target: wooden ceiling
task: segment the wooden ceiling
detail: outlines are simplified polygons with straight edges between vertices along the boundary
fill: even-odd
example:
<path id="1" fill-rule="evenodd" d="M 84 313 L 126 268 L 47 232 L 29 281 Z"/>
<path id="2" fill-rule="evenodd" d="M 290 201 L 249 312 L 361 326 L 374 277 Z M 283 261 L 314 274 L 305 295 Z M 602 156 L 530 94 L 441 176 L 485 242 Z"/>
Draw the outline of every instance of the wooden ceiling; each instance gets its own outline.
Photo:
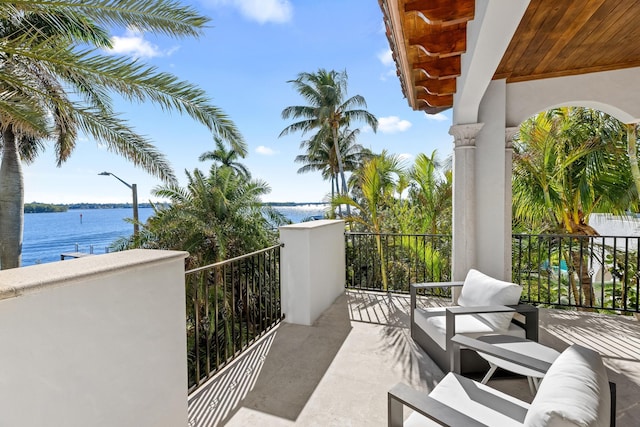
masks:
<path id="1" fill-rule="evenodd" d="M 583 0 L 579 1 L 532 0 L 493 78 L 507 78 L 507 82 L 513 82 L 579 74 L 640 66 L 640 0 Z"/>
<path id="2" fill-rule="evenodd" d="M 515 82 L 640 66 L 640 0 L 531 0 L 529 5 L 496 71 L 494 78 Z M 414 109 L 433 114 L 451 107 L 456 89 L 456 78 L 460 73 L 460 57 L 466 50 L 466 25 L 474 16 L 475 0 L 379 0 L 383 13 L 389 40 L 405 95 Z M 393 21 L 389 7 L 397 7 L 399 21 Z M 405 56 L 406 66 L 401 67 L 400 54 Z M 392 27 L 400 23 L 401 31 Z M 403 76 L 407 68 L 411 75 Z"/>

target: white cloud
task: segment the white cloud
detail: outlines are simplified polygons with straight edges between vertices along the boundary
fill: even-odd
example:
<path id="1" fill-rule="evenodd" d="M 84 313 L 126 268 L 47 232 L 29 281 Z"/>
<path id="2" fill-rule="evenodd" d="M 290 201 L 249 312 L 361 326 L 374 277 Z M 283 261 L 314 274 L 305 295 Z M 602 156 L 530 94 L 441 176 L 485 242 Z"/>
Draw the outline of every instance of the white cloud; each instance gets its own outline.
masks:
<path id="1" fill-rule="evenodd" d="M 107 51 L 115 54 L 128 55 L 137 58 L 150 58 L 162 56 L 169 56 L 179 49 L 176 46 L 164 51 L 144 38 L 144 34 L 136 29 L 128 28 L 124 36 L 111 36 L 112 48 Z"/>
<path id="2" fill-rule="evenodd" d="M 448 120 L 447 116 L 442 113 L 438 113 L 433 115 L 431 114 L 426 114 L 426 118 L 429 120 L 440 121 L 444 121 Z"/>
<path id="3" fill-rule="evenodd" d="M 256 21 L 262 24 L 267 22 L 282 23 L 288 22 L 292 19 L 293 13 L 293 8 L 290 0 L 205 0 L 214 6 L 223 5 L 229 5 L 239 10 L 244 17 Z"/>
<path id="4" fill-rule="evenodd" d="M 413 154 L 407 153 L 402 153 L 397 155 L 400 161 L 407 162 L 413 159 Z"/>
<path id="5" fill-rule="evenodd" d="M 390 69 L 384 73 L 380 75 L 380 80 L 383 81 L 387 81 L 388 78 L 393 77 L 391 78 L 396 78 L 397 77 L 397 73 L 395 68 L 391 68 L 393 69 Z"/>
<path id="6" fill-rule="evenodd" d="M 268 147 L 264 146 L 260 145 L 262 146 L 258 146 L 255 150 L 255 152 L 262 155 L 269 156 L 276 154 L 276 151 Z"/>
<path id="7" fill-rule="evenodd" d="M 377 54 L 378 59 L 382 62 L 382 64 L 386 66 L 390 66 L 394 65 L 394 62 L 391 49 L 387 49 Z"/>
<path id="8" fill-rule="evenodd" d="M 396 116 L 390 116 L 388 117 L 384 117 L 378 118 L 378 130 L 383 133 L 391 133 L 404 132 L 412 126 L 411 121 L 403 120 Z"/>

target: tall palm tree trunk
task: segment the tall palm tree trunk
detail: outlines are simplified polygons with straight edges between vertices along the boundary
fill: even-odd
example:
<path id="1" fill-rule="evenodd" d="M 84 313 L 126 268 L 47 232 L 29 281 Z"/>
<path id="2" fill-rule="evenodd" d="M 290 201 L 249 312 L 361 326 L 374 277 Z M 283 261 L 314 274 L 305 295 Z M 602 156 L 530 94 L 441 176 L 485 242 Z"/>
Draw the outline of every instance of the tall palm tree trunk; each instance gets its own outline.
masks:
<path id="1" fill-rule="evenodd" d="M 581 250 L 577 249 L 571 253 L 573 265 L 578 276 L 582 293 L 582 298 L 583 302 L 581 305 L 588 307 L 592 307 L 596 305 L 595 293 L 593 289 L 592 280 L 588 270 L 588 264 L 585 256 L 581 254 Z M 579 302 L 579 295 L 575 295 L 575 299 Z M 581 246 L 585 245 L 581 242 Z"/>
<path id="2" fill-rule="evenodd" d="M 376 231 L 376 244 L 380 261 L 383 290 L 384 291 L 388 291 L 388 285 L 387 264 L 385 258 L 385 252 L 382 243 L 381 235 L 379 231 Z"/>
<path id="3" fill-rule="evenodd" d="M 19 267 L 21 263 L 22 239 L 24 219 L 24 184 L 17 138 L 11 126 L 9 126 L 2 132 L 3 142 L 2 160 L 0 166 L 0 269 L 7 269 Z"/>
<path id="4" fill-rule="evenodd" d="M 569 267 L 568 282 L 569 280 L 570 291 L 573 296 L 574 304 L 579 307 L 581 304 L 580 296 L 574 275 L 573 276 L 574 262 L 573 253 L 569 251 L 564 251 L 564 257 L 568 267 Z M 551 295 L 551 286 L 549 283 L 549 292 Z M 561 274 L 560 269 L 557 273 Z M 577 271 L 577 267 L 575 270 Z"/>
<path id="5" fill-rule="evenodd" d="M 332 201 L 335 197 L 336 193 L 340 193 L 339 189 L 339 185 L 338 176 L 334 173 L 332 173 L 331 180 L 331 197 Z M 342 215 L 342 206 L 338 204 L 338 211 L 340 218 Z M 336 210 L 332 209 L 331 218 L 335 218 L 335 211 Z"/>
<path id="6" fill-rule="evenodd" d="M 344 167 L 340 150 L 339 146 L 337 122 L 336 125 L 332 126 L 333 137 L 334 143 L 334 147 L 336 154 L 336 158 L 342 183 L 342 194 L 346 197 L 348 193 L 344 171 Z M 350 207 L 347 203 L 346 207 L 347 215 L 350 216 Z"/>
<path id="7" fill-rule="evenodd" d="M 631 171 L 636 190 L 640 198 L 640 169 L 638 165 L 637 151 L 636 138 L 636 128 L 635 124 L 626 124 L 627 138 L 627 151 L 629 159 Z"/>

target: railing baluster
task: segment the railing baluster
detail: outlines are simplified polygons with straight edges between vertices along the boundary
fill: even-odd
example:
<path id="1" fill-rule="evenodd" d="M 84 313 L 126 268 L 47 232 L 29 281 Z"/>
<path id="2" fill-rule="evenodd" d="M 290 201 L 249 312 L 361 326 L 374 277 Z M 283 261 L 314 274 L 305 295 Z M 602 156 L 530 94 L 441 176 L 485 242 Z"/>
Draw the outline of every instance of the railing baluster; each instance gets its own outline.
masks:
<path id="1" fill-rule="evenodd" d="M 206 272 L 202 272 L 201 276 L 204 289 L 204 306 L 205 310 L 204 325 L 203 324 L 205 335 L 206 341 L 206 366 L 207 372 L 212 372 L 211 363 L 211 355 L 210 351 L 211 347 L 211 336 L 212 336 L 210 327 L 211 323 L 209 301 L 209 281 Z"/>
<path id="2" fill-rule="evenodd" d="M 265 329 L 265 320 L 263 314 L 263 295 L 262 291 L 265 283 L 264 281 L 265 279 L 266 269 L 264 268 L 265 264 L 265 254 L 263 253 L 258 255 L 258 264 L 260 272 L 258 279 L 258 309 L 257 314 L 259 321 L 258 326 L 262 334 Z"/>
<path id="3" fill-rule="evenodd" d="M 198 286 L 198 281 L 197 279 L 193 281 L 193 293 L 194 317 L 194 344 L 195 352 L 194 350 L 195 362 L 195 381 L 197 385 L 201 379 L 200 370 L 200 332 L 199 334 L 200 324 L 199 308 L 198 299 L 198 294 L 197 290 Z"/>
<path id="4" fill-rule="evenodd" d="M 215 364 L 216 370 L 220 364 L 220 354 L 219 331 L 220 320 L 219 305 L 220 285 L 217 280 L 216 274 L 216 270 L 220 271 L 220 268 L 213 268 L 214 288 L 214 297 L 213 301 L 214 305 L 214 330 L 215 352 Z"/>
<path id="5" fill-rule="evenodd" d="M 614 237 L 612 241 L 611 253 L 612 257 L 611 274 L 611 279 L 610 292 L 611 308 L 615 310 L 616 306 L 616 302 L 615 298 L 617 283 L 619 279 L 619 268 L 618 257 L 617 239 Z"/>

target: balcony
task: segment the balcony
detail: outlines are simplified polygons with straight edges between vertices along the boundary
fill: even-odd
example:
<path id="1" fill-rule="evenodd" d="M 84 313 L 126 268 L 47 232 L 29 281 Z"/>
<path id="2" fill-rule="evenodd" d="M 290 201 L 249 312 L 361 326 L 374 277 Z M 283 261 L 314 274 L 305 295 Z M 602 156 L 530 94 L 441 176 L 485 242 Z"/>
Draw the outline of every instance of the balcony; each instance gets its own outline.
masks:
<path id="1" fill-rule="evenodd" d="M 428 392 L 444 375 L 408 337 L 409 296 L 405 294 L 344 289 L 344 239 L 342 223 L 316 221 L 310 225 L 296 225 L 283 230 L 280 268 L 284 321 L 262 331 L 256 340 L 239 339 L 240 348 L 231 347 L 230 359 L 189 393 L 188 337 L 185 333 L 185 291 L 184 252 L 134 250 L 0 272 L 0 338 L 2 425 L 129 426 L 269 426 L 386 425 L 387 391 L 399 381 Z M 541 308 L 540 342 L 560 350 L 575 342 L 599 351 L 604 357 L 612 381 L 617 383 L 618 426 L 640 425 L 640 328 L 635 317 Z M 489 384 L 530 401 L 526 380 L 500 378 Z M 447 298 L 424 297 L 423 304 L 446 305 Z M 241 311 L 249 320 L 258 318 Z"/>
<path id="2" fill-rule="evenodd" d="M 233 367 L 223 371 L 199 394 L 192 396 L 190 411 L 192 425 L 261 426 L 387 426 L 387 390 L 400 381 L 427 392 L 445 375 L 411 339 L 407 327 L 409 319 L 409 295 L 347 290 L 311 327 L 282 323 L 251 352 L 238 359 Z M 611 380 L 617 383 L 617 426 L 640 425 L 640 328 L 635 318 L 543 308 L 540 312 L 540 342 L 560 350 L 575 342 L 594 349 L 603 355 Z M 524 400 L 531 401 L 526 379 L 500 378 L 490 380 L 490 385 Z M 430 300 L 432 304 L 447 304 L 445 300 Z"/>

